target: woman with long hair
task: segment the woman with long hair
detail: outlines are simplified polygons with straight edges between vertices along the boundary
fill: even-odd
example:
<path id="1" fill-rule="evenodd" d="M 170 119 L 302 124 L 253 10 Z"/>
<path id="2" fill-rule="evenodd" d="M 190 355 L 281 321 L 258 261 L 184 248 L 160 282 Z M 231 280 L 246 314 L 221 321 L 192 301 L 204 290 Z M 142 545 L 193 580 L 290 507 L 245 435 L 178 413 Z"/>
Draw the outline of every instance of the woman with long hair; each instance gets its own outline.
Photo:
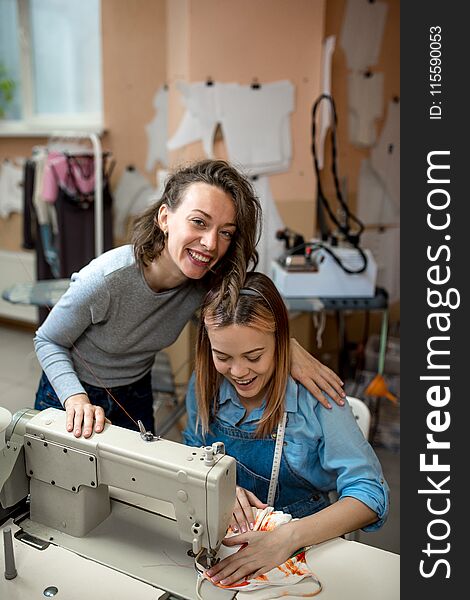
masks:
<path id="1" fill-rule="evenodd" d="M 383 524 L 388 512 L 388 489 L 377 457 L 359 429 L 349 406 L 334 405 L 331 411 L 324 410 L 306 388 L 289 377 L 290 341 L 288 315 L 283 300 L 272 281 L 262 273 L 247 273 L 236 303 L 220 300 L 218 290 L 211 290 L 203 303 L 197 339 L 195 373 L 187 393 L 188 422 L 184 434 L 185 443 L 192 446 L 210 445 L 216 441 L 224 443 L 226 453 L 237 459 L 237 499 L 231 529 L 242 533 L 224 541 L 226 545 L 248 544 L 241 551 L 223 560 L 207 572 L 214 582 L 228 586 L 248 575 L 260 575 L 285 561 L 299 548 L 318 543 L 357 529 L 375 530 Z M 251 507 L 266 508 L 270 487 L 274 493 L 271 500 L 274 509 L 289 513 L 295 519 L 270 532 L 251 531 L 254 519 Z M 277 438 L 284 435 L 277 482 L 272 468 Z M 337 489 L 339 500 L 330 505 L 328 492 Z"/>

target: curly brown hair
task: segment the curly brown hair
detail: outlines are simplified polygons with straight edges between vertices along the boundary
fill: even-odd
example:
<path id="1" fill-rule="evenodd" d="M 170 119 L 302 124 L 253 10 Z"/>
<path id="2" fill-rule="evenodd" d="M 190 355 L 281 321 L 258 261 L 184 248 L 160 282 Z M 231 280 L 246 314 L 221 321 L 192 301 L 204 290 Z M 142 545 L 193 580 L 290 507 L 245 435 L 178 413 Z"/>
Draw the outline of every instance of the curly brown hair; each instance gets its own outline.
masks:
<path id="1" fill-rule="evenodd" d="M 165 246 L 165 236 L 158 224 L 158 211 L 164 203 L 170 212 L 175 211 L 180 204 L 188 187 L 195 183 L 204 183 L 215 186 L 230 196 L 234 202 L 236 230 L 228 250 L 222 259 L 206 277 L 211 287 L 216 286 L 219 290 L 219 299 L 234 305 L 249 266 L 254 269 L 258 262 L 258 254 L 256 248 L 261 232 L 261 205 L 248 178 L 227 162 L 222 160 L 203 160 L 179 167 L 167 180 L 161 199 L 151 206 L 134 221 L 132 240 L 136 262 L 142 268 L 158 258 Z"/>

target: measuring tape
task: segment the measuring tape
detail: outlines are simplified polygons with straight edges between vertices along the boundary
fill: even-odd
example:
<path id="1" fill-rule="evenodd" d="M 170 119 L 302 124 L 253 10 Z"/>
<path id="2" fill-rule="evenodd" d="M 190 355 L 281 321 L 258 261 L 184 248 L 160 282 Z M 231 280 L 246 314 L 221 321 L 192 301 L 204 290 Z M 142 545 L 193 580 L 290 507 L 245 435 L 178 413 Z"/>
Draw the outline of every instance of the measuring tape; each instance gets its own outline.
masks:
<path id="1" fill-rule="evenodd" d="M 284 412 L 282 419 L 278 425 L 276 436 L 276 442 L 274 452 L 273 462 L 271 476 L 268 493 L 267 502 L 268 506 L 274 506 L 275 495 L 278 479 L 283 446 L 287 416 L 287 412 Z"/>

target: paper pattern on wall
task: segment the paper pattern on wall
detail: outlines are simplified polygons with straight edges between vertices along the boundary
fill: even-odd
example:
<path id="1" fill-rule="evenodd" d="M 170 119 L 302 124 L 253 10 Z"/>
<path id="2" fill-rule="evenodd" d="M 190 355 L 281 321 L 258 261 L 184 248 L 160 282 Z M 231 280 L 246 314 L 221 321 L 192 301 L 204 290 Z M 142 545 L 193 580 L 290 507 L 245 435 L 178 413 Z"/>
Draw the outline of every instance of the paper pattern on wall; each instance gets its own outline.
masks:
<path id="1" fill-rule="evenodd" d="M 377 64 L 379 57 L 385 24 L 388 7 L 384 2 L 364 0 L 347 0 L 340 37 L 340 45 L 345 53 L 348 70 L 363 71 L 369 67 Z"/>
<path id="2" fill-rule="evenodd" d="M 376 120 L 382 116 L 383 112 L 383 94 L 384 78 L 383 73 L 361 72 L 352 72 L 348 74 L 348 109 L 349 141 L 356 146 L 365 147 L 370 147 L 377 141 L 376 128 Z"/>
<path id="3" fill-rule="evenodd" d="M 177 87 L 181 92 L 186 111 L 175 133 L 168 142 L 168 149 L 173 150 L 197 141 L 202 141 L 205 153 L 209 158 L 213 158 L 213 144 L 216 125 L 220 124 L 226 145 L 229 160 L 252 175 L 282 172 L 289 168 L 292 152 L 290 125 L 290 114 L 294 108 L 294 86 L 288 81 L 279 81 L 261 85 L 258 89 L 235 83 L 213 83 L 209 85 L 204 82 L 188 83 L 180 82 Z"/>
<path id="4" fill-rule="evenodd" d="M 369 159 L 364 159 L 361 163 L 360 171 L 358 180 L 357 201 L 357 216 L 364 225 L 384 225 L 399 224 L 400 217 L 399 204 L 397 205 L 389 194 L 384 182 L 373 168 Z"/>
<path id="5" fill-rule="evenodd" d="M 279 81 L 261 85 L 259 89 L 237 84 L 226 84 L 220 87 L 220 119 L 229 158 L 233 163 L 241 165 L 254 174 L 278 173 L 287 169 L 290 163 L 292 152 L 290 129 L 290 114 L 294 109 L 294 86 L 288 81 Z"/>
<path id="6" fill-rule="evenodd" d="M 215 131 L 219 118 L 219 113 L 217 101 L 217 92 L 221 84 L 213 83 L 209 85 L 205 82 L 185 83 L 187 82 L 179 82 L 175 85 L 181 94 L 181 100 L 186 110 L 180 123 L 176 131 L 168 141 L 167 146 L 169 150 L 175 150 L 191 143 L 202 141 L 204 150 L 208 158 L 213 158 L 213 143 Z"/>
<path id="7" fill-rule="evenodd" d="M 364 231 L 361 236 L 361 241 L 362 245 L 371 251 L 377 263 L 378 270 L 377 277 L 377 286 L 385 288 L 389 295 L 389 303 L 397 302 L 400 298 L 400 230 L 399 226 L 374 229 Z"/>
<path id="8" fill-rule="evenodd" d="M 168 128 L 168 91 L 165 86 L 161 86 L 154 97 L 153 103 L 156 113 L 154 119 L 145 126 L 148 142 L 148 149 L 145 169 L 149 172 L 153 170 L 158 162 L 164 166 L 168 166 L 168 152 L 167 148 Z"/>
<path id="9" fill-rule="evenodd" d="M 386 188 L 388 193 L 399 211 L 400 197 L 400 106 L 399 101 L 394 100 L 389 102 L 387 110 L 387 116 L 378 141 L 377 145 L 372 149 L 370 157 L 372 167 L 382 180 Z"/>

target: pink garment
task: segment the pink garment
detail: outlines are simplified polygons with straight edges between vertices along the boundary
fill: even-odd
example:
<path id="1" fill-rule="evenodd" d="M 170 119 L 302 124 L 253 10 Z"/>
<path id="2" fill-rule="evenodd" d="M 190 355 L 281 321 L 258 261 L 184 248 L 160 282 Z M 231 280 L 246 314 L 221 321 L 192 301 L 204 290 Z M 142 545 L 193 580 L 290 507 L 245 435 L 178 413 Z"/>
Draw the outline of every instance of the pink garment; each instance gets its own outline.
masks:
<path id="1" fill-rule="evenodd" d="M 94 174 L 94 160 L 92 155 L 66 155 L 62 153 L 53 151 L 48 154 L 44 170 L 42 195 L 44 200 L 51 203 L 56 201 L 60 187 L 72 194 L 89 194 L 93 192 L 95 179 Z"/>

